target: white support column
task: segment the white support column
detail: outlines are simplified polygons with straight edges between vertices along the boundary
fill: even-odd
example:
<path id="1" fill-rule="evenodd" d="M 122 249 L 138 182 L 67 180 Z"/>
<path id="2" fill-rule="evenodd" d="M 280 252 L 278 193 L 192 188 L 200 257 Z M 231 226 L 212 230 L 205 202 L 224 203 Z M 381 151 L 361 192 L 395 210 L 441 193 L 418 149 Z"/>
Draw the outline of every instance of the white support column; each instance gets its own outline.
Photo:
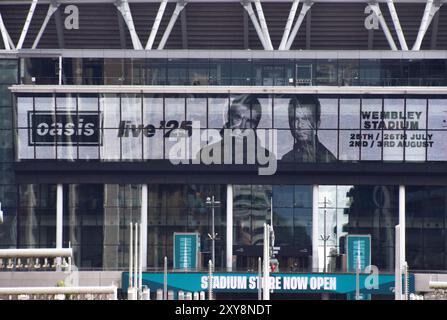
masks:
<path id="1" fill-rule="evenodd" d="M 299 0 L 294 0 L 288 18 L 284 31 L 280 45 L 278 49 L 279 50 L 284 50 L 284 48 L 286 44 L 289 37 L 292 26 L 293 23 L 295 18 L 299 3 Z"/>
<path id="2" fill-rule="evenodd" d="M 58 183 L 57 188 L 57 202 L 56 223 L 56 248 L 62 248 L 63 246 L 63 185 Z"/>
<path id="3" fill-rule="evenodd" d="M 227 186 L 227 190 L 226 213 L 226 266 L 227 272 L 231 272 L 233 264 L 233 185 L 229 184 Z"/>
<path id="4" fill-rule="evenodd" d="M 4 44 L 5 50 L 11 50 L 11 49 L 8 37 L 8 33 L 3 21 L 3 19 L 1 13 L 0 14 L 0 29 L 2 37 L 2 39 Z"/>
<path id="5" fill-rule="evenodd" d="M 8 39 L 8 41 L 12 50 L 15 50 L 16 48 L 13 42 L 13 41 L 10 36 L 8 32 L 6 32 Z"/>
<path id="6" fill-rule="evenodd" d="M 436 3 L 435 4 L 433 0 L 427 0 L 426 6 L 424 12 L 420 27 L 418 33 L 417 38 L 414 45 L 412 49 L 414 51 L 419 51 L 424 37 L 427 30 L 434 16 L 441 6 L 443 4 L 439 2 Z"/>
<path id="7" fill-rule="evenodd" d="M 401 226 L 396 224 L 395 229 L 395 285 L 394 290 L 395 296 L 395 300 L 402 300 L 402 274 L 401 270 L 402 266 L 401 261 L 401 240 L 399 235 L 401 234 Z"/>
<path id="8" fill-rule="evenodd" d="M 263 300 L 270 300 L 270 245 L 270 227 L 269 225 L 264 223 L 264 230 L 263 263 Z"/>
<path id="9" fill-rule="evenodd" d="M 17 49 L 20 50 L 22 47 L 26 37 L 29 27 L 30 24 L 36 7 L 38 0 L 33 0 L 28 13 L 25 23 L 20 36 L 19 41 L 17 45 Z"/>
<path id="10" fill-rule="evenodd" d="M 318 248 L 319 244 L 319 185 L 313 185 L 312 208 L 312 272 L 315 272 L 319 270 Z"/>
<path id="11" fill-rule="evenodd" d="M 389 44 L 391 49 L 394 51 L 398 50 L 398 49 L 387 26 L 386 22 L 381 11 L 378 3 L 371 3 L 373 4 L 369 4 L 369 6 L 378 18 L 380 25 Z"/>
<path id="12" fill-rule="evenodd" d="M 141 253 L 143 254 L 141 256 L 142 262 L 141 264 L 143 269 L 147 267 L 147 231 L 148 209 L 148 187 L 147 183 L 142 185 L 141 194 L 141 241 L 140 245 L 142 249 Z"/>
<path id="13" fill-rule="evenodd" d="M 268 50 L 273 50 L 273 48 L 268 29 L 267 24 L 265 18 L 260 0 L 255 0 L 255 5 L 261 28 L 262 31 L 265 39 Z"/>
<path id="14" fill-rule="evenodd" d="M 134 282 L 133 286 L 134 288 L 138 288 L 138 270 L 139 262 L 138 258 L 139 254 L 139 249 L 138 242 L 139 244 L 138 238 L 139 240 L 138 231 L 138 223 L 135 223 L 135 227 L 134 242 L 134 257 L 133 261 L 134 267 L 134 276 L 133 278 Z"/>
<path id="15" fill-rule="evenodd" d="M 50 5 L 43 23 L 35 40 L 32 46 L 32 49 L 36 49 L 44 32 L 49 21 L 51 17 L 58 8 L 60 4 L 55 1 L 52 1 Z"/>
<path id="16" fill-rule="evenodd" d="M 165 31 L 157 49 L 158 50 L 163 50 L 166 43 L 175 24 L 180 13 L 184 8 L 186 6 L 187 2 L 183 0 L 178 2 L 177 3 L 168 25 Z"/>
<path id="17" fill-rule="evenodd" d="M 302 7 L 297 21 L 294 26 L 289 38 L 285 46 L 284 50 L 290 50 L 291 47 L 296 37 L 296 36 L 308 10 L 312 7 L 313 3 L 309 1 L 305 1 L 307 2 L 304 2 Z"/>
<path id="18" fill-rule="evenodd" d="M 147 50 L 152 50 L 152 47 L 159 28 L 160 23 L 164 14 L 168 0 L 161 0 L 160 6 L 155 19 L 149 38 L 145 48 Z"/>
<path id="19" fill-rule="evenodd" d="M 396 31 L 400 45 L 402 50 L 407 51 L 408 51 L 408 47 L 404 36 L 396 10 L 394 4 L 393 0 L 387 0 L 387 4 L 393 21 L 394 27 Z"/>
<path id="20" fill-rule="evenodd" d="M 241 2 L 241 3 L 247 12 L 251 20 L 259 38 L 263 46 L 264 50 L 270 50 L 267 48 L 269 48 L 263 32 L 258 21 L 251 5 L 251 2 L 247 1 Z"/>
<path id="21" fill-rule="evenodd" d="M 116 0 L 115 5 L 122 15 L 130 33 L 133 46 L 134 50 L 142 50 L 143 48 L 139 38 L 136 32 L 136 31 L 133 20 L 128 1 L 126 0 Z"/>
<path id="22" fill-rule="evenodd" d="M 400 240 L 400 256 L 401 258 L 400 265 L 403 266 L 405 261 L 406 261 L 406 253 L 405 249 L 406 247 L 406 234 L 405 229 L 406 231 L 406 209 L 405 207 L 406 203 L 405 190 L 405 186 L 401 185 L 399 187 L 399 220 L 400 232 L 399 236 Z"/>

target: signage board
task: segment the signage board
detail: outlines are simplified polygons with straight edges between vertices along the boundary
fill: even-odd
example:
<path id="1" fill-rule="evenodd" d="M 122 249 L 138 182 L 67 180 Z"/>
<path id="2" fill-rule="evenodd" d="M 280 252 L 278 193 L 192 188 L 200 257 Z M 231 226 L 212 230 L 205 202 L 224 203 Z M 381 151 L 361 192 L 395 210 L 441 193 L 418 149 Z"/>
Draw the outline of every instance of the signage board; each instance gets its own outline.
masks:
<path id="1" fill-rule="evenodd" d="M 189 270 L 198 268 L 200 244 L 200 238 L 198 233 L 180 233 L 174 232 L 174 269 L 178 269 Z"/>
<path id="2" fill-rule="evenodd" d="M 356 285 L 355 274 L 338 274 L 310 273 L 306 274 L 296 273 L 276 273 L 270 275 L 270 286 L 274 293 L 330 293 L 355 295 Z M 211 281 L 214 292 L 231 293 L 256 293 L 261 282 L 257 273 L 215 273 Z M 208 290 L 209 278 L 208 273 L 202 272 L 174 272 L 167 275 L 168 290 L 191 292 L 197 292 Z M 378 288 L 368 288 L 369 280 L 370 275 L 360 274 L 360 288 L 363 294 L 394 295 L 394 274 L 379 274 L 377 280 Z M 142 282 L 152 291 L 159 289 L 163 289 L 164 279 L 163 273 L 152 273 L 144 272 Z M 127 291 L 128 281 L 128 272 L 124 272 L 122 276 L 122 285 L 125 292 Z M 414 292 L 414 275 L 410 274 L 410 292 Z"/>

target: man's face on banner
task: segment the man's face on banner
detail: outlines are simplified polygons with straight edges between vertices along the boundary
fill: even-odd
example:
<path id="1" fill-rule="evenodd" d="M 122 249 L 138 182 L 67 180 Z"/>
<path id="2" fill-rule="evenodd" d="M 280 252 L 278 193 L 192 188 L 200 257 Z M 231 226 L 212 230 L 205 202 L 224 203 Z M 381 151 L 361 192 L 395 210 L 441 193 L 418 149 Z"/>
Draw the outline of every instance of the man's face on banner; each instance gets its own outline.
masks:
<path id="1" fill-rule="evenodd" d="M 317 127 L 315 119 L 315 111 L 316 106 L 311 104 L 302 104 L 298 103 L 294 108 L 294 112 L 291 116 L 290 121 L 290 125 L 292 130 L 292 134 L 298 142 L 311 142 L 315 133 L 314 131 Z"/>
<path id="2" fill-rule="evenodd" d="M 238 103 L 233 103 L 230 108 L 229 115 L 230 120 L 229 121 L 230 128 L 235 129 L 239 129 L 243 131 L 246 129 L 255 129 L 258 124 L 260 116 L 259 112 L 254 108 L 250 108 L 250 106 Z"/>

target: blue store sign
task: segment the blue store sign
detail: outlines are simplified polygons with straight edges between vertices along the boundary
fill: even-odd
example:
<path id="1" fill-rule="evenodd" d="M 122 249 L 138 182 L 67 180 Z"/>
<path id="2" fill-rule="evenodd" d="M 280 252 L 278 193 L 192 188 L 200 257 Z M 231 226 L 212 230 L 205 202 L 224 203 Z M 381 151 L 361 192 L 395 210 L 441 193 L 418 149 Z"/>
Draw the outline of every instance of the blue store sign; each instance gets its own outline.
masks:
<path id="1" fill-rule="evenodd" d="M 270 275 L 270 287 L 277 293 L 324 293 L 355 294 L 356 286 L 355 274 L 288 274 L 279 273 Z M 257 292 L 260 282 L 257 274 L 247 273 L 215 273 L 211 280 L 212 286 L 215 292 L 229 293 L 252 293 Z M 167 277 L 168 286 L 168 290 L 191 292 L 207 291 L 209 278 L 207 273 L 177 272 L 179 273 L 169 273 Z M 360 277 L 360 289 L 363 294 L 369 294 L 394 295 L 394 274 L 382 274 L 377 276 L 378 289 L 368 288 L 367 285 L 370 281 L 371 275 L 362 274 Z M 143 273 L 143 284 L 152 290 L 163 289 L 163 273 Z M 124 272 L 122 276 L 122 282 L 123 290 L 127 291 L 128 281 L 128 272 Z M 410 292 L 414 292 L 414 275 L 410 275 Z"/>

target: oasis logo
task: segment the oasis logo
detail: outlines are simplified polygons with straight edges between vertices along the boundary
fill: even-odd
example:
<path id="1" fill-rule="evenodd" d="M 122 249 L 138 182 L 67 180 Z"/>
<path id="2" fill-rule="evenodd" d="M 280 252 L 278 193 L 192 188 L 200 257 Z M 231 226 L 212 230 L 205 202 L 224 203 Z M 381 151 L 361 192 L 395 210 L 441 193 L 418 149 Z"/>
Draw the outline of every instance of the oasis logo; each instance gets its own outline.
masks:
<path id="1" fill-rule="evenodd" d="M 76 113 L 70 112 L 58 112 L 55 114 L 50 111 L 28 111 L 29 131 L 29 146 L 46 146 L 50 145 L 67 146 L 71 145 L 88 146 L 95 146 L 102 145 L 100 130 L 100 113 L 93 111 L 85 111 Z"/>

